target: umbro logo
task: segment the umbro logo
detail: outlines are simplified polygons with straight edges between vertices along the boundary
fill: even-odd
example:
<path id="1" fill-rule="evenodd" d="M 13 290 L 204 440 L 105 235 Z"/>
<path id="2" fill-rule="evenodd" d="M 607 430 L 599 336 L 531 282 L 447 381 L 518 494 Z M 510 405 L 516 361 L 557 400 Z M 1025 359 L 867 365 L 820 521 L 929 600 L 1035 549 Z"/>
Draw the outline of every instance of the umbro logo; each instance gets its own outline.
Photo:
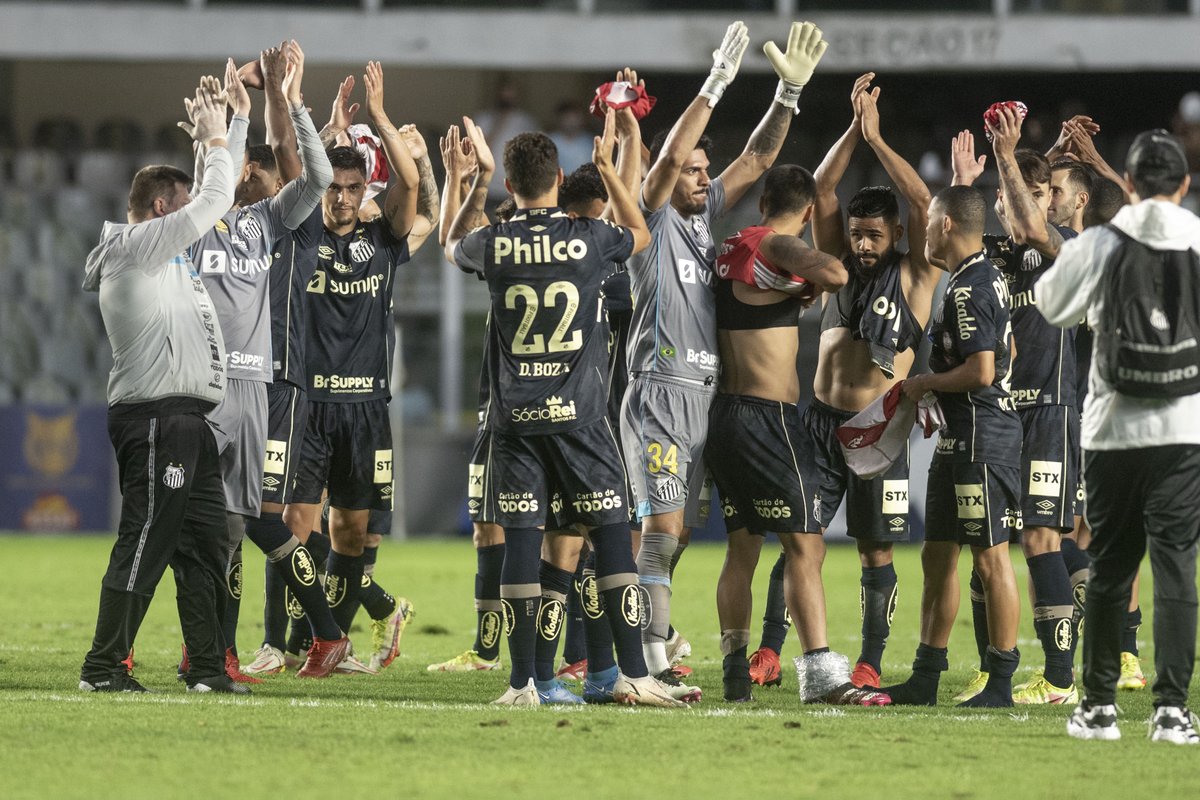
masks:
<path id="1" fill-rule="evenodd" d="M 1040 511 L 1047 513 L 1052 512 L 1055 508 L 1056 504 L 1052 501 L 1048 500 L 1042 500 L 1037 503 L 1036 506 Z"/>
<path id="2" fill-rule="evenodd" d="M 979 523 L 971 521 L 971 522 L 964 523 L 964 528 L 969 532 L 975 534 L 982 530 L 983 526 Z"/>
<path id="3" fill-rule="evenodd" d="M 904 526 L 905 522 L 904 518 L 898 517 L 894 517 L 887 521 L 894 528 L 900 528 Z"/>

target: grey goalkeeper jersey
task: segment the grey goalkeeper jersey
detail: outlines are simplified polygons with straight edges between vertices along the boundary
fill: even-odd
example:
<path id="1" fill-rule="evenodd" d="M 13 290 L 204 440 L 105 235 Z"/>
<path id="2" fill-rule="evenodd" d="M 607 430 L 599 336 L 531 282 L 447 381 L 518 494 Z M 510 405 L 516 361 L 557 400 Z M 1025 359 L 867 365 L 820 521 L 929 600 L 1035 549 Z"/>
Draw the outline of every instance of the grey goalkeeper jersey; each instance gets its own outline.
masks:
<path id="1" fill-rule="evenodd" d="M 225 386 L 225 352 L 222 336 L 209 295 L 186 251 L 204 232 L 212 228 L 233 200 L 234 172 L 229 150 L 214 147 L 205 157 L 205 178 L 193 201 L 176 212 L 137 224 L 105 223 L 100 242 L 87 257 L 83 289 L 99 292 L 100 308 L 114 357 L 108 390 L 109 404 L 149 402 L 178 396 L 216 403 L 223 399 Z"/>
<path id="2" fill-rule="evenodd" d="M 711 222 L 725 213 L 725 193 L 723 182 L 718 178 L 709 185 L 706 209 L 686 219 L 668 202 L 654 212 L 642 207 L 652 239 L 651 244 L 628 261 L 634 305 L 629 337 L 627 365 L 631 373 L 645 372 L 712 383 L 719 371 L 715 305 L 715 244 L 711 232 Z"/>
<path id="3" fill-rule="evenodd" d="M 290 182 L 275 196 L 247 207 L 230 209 L 197 243 L 193 251 L 193 259 L 213 301 L 224 337 L 227 354 L 227 373 L 230 378 L 269 383 L 273 381 L 269 287 L 269 276 L 276 243 L 286 233 L 297 228 L 320 205 L 321 196 L 332 180 L 332 170 L 313 123 L 303 105 L 290 108 L 291 119 L 296 131 L 303 171 L 297 179 Z M 236 116 L 231 128 L 230 151 L 235 159 L 244 150 L 246 131 L 244 118 Z"/>

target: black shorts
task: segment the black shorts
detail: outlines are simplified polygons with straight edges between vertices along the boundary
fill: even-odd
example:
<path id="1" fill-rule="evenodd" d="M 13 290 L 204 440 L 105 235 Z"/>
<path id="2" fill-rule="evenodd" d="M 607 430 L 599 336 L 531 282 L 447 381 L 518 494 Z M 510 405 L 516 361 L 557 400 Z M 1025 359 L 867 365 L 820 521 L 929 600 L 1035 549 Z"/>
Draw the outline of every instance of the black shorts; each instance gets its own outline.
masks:
<path id="1" fill-rule="evenodd" d="M 705 458 L 721 496 L 727 532 L 743 527 L 757 534 L 801 532 L 819 533 L 826 522 L 821 516 L 820 480 L 813 443 L 803 425 L 798 407 L 792 404 L 739 395 L 717 394 L 709 413 L 709 435 Z"/>
<path id="2" fill-rule="evenodd" d="M 1046 527 L 1068 532 L 1074 529 L 1075 501 L 1080 487 L 1080 419 L 1075 407 L 1059 406 L 1039 406 L 1018 411 L 1023 429 L 1021 469 L 1022 485 L 1022 516 L 1025 527 Z"/>
<path id="3" fill-rule="evenodd" d="M 390 535 L 393 517 L 392 512 L 374 509 L 369 509 L 367 531 L 368 535 Z M 320 522 L 323 535 L 330 536 L 329 521 L 330 505 L 328 501 L 323 505 Z"/>
<path id="4" fill-rule="evenodd" d="M 262 502 L 284 505 L 291 502 L 307 421 L 309 406 L 306 393 L 303 389 L 285 381 L 277 381 L 267 386 L 268 421 L 266 451 L 262 482 Z"/>
<path id="5" fill-rule="evenodd" d="M 926 541 L 951 541 L 963 545 L 987 547 L 1008 543 L 1022 528 L 1020 508 L 1020 481 L 1018 468 L 977 463 L 949 463 L 935 457 L 929 472 L 926 501 Z"/>
<path id="6" fill-rule="evenodd" d="M 491 432 L 481 426 L 477 431 L 469 461 L 467 481 L 468 513 L 473 523 L 484 524 L 495 524 L 495 509 L 490 497 L 484 493 L 487 460 L 491 447 Z"/>
<path id="7" fill-rule="evenodd" d="M 553 515 L 560 521 L 569 521 L 592 527 L 628 522 L 628 499 L 625 493 L 625 481 L 615 437 L 606 418 L 586 426 L 567 432 L 533 436 L 492 432 L 480 475 L 484 502 L 493 513 L 493 521 L 505 528 L 531 528 L 544 526 L 551 517 L 551 502 L 556 492 L 561 496 L 562 513 Z"/>
<path id="8" fill-rule="evenodd" d="M 337 508 L 391 510 L 393 495 L 392 441 L 387 399 L 377 399 L 354 403 L 311 402 L 294 490 L 293 503 L 320 503 L 323 488 L 328 487 L 329 503 Z"/>
<path id="9" fill-rule="evenodd" d="M 840 410 L 814 399 L 803 415 L 803 421 L 816 448 L 821 476 L 820 494 L 822 503 L 821 519 L 828 525 L 845 497 L 848 535 L 858 540 L 872 542 L 906 542 L 909 538 L 909 454 L 907 445 L 903 455 L 884 474 L 869 480 L 858 477 L 847 464 L 836 433 L 837 428 L 855 416 L 856 412 Z"/>

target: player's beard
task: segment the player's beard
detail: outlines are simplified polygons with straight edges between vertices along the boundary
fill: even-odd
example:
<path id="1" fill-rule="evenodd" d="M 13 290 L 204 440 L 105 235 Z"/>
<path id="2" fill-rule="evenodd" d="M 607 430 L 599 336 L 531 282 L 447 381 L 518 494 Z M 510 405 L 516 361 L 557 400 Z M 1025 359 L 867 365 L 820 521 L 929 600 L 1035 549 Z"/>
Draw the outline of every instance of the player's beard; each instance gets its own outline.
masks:
<path id="1" fill-rule="evenodd" d="M 888 249 L 868 262 L 864 262 L 861 256 L 857 253 L 853 254 L 851 266 L 856 273 L 861 276 L 872 276 L 878 272 L 882 266 L 889 264 L 893 259 L 895 255 L 895 248 L 889 247 Z"/>

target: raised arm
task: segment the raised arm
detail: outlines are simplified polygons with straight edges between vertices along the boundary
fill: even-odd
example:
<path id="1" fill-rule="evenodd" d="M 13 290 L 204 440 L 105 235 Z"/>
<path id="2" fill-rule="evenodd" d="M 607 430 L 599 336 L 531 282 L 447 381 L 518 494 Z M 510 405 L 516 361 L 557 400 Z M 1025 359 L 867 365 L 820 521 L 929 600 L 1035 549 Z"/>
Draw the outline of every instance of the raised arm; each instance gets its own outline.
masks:
<path id="1" fill-rule="evenodd" d="M 1008 107 L 999 109 L 997 125 L 987 124 L 993 138 L 993 147 L 1006 203 L 1004 209 L 1010 233 L 1015 243 L 1031 245 L 1046 257 L 1056 257 L 1063 242 L 1063 238 L 1038 207 L 1020 172 L 1015 156 L 1015 149 L 1020 137 L 1022 118 Z"/>
<path id="2" fill-rule="evenodd" d="M 227 60 L 223 89 L 226 100 L 233 115 L 229 128 L 228 147 L 235 172 L 235 181 L 243 168 L 251 104 L 249 93 L 238 75 L 237 68 L 232 58 Z"/>
<path id="3" fill-rule="evenodd" d="M 398 238 L 406 237 L 412 229 L 417 211 L 418 188 L 420 179 L 416 164 L 398 131 L 391 122 L 384 108 L 383 72 L 379 62 L 368 62 L 364 78 L 366 89 L 368 114 L 383 142 L 383 149 L 394 177 L 394 182 L 387 192 L 383 207 L 383 216 L 389 224 L 392 234 Z"/>
<path id="4" fill-rule="evenodd" d="M 770 234 L 761 241 L 760 251 L 772 264 L 802 278 L 819 287 L 823 292 L 835 292 L 848 282 L 848 273 L 841 259 L 810 247 L 797 237 L 780 234 Z"/>
<path id="5" fill-rule="evenodd" d="M 748 30 L 741 21 L 736 21 L 728 27 L 720 47 L 713 52 L 713 65 L 709 76 L 700 92 L 680 117 L 670 131 L 656 161 L 650 168 L 641 190 L 641 200 L 645 208 L 651 211 L 659 209 L 668 201 L 685 163 L 694 150 L 710 119 L 712 110 L 736 75 L 749 40 Z"/>
<path id="6" fill-rule="evenodd" d="M 838 258 L 844 257 L 849 252 L 849 247 L 837 190 L 856 148 L 862 137 L 859 97 L 868 88 L 876 73 L 868 72 L 860 76 L 855 80 L 850 97 L 853 116 L 850 126 L 827 153 L 814 174 L 816 189 L 812 227 L 814 243 L 818 249 Z"/>
<path id="7" fill-rule="evenodd" d="M 649 245 L 651 238 L 645 219 L 631 193 L 618 174 L 612 158 L 616 140 L 616 127 L 615 114 L 612 109 L 607 109 L 603 135 L 594 139 L 593 160 L 609 195 L 609 207 L 612 212 L 613 221 L 617 224 L 630 229 L 634 241 L 632 253 L 638 253 Z"/>
<path id="8" fill-rule="evenodd" d="M 973 134 L 968 130 L 961 130 L 951 142 L 951 162 L 953 172 L 951 186 L 971 186 L 985 170 L 987 155 L 983 154 L 976 158 L 975 153 L 975 142 Z"/>
<path id="9" fill-rule="evenodd" d="M 828 46 L 822 37 L 820 29 L 810 22 L 793 22 L 790 29 L 785 51 L 781 52 L 774 42 L 768 41 L 764 46 L 764 52 L 780 79 L 772 105 L 750 137 L 742 154 L 729 165 L 721 176 L 725 192 L 725 208 L 732 207 L 775 161 L 787 135 L 792 117 L 797 114 L 799 97 Z"/>
<path id="10" fill-rule="evenodd" d="M 264 116 L 267 144 L 271 146 L 281 181 L 286 184 L 299 176 L 302 170 L 297 150 L 297 139 L 288 111 L 289 98 L 284 88 L 284 80 L 289 68 L 288 41 L 262 51 L 259 60 L 265 98 L 264 105 Z"/>
<path id="11" fill-rule="evenodd" d="M 1074 146 L 1071 140 L 1073 132 L 1077 127 L 1087 131 L 1091 136 L 1099 132 L 1100 126 L 1087 115 L 1076 115 L 1061 124 L 1060 133 L 1056 141 L 1046 153 L 1046 157 L 1051 163 L 1062 158 L 1073 155 Z"/>
<path id="12" fill-rule="evenodd" d="M 488 186 L 495 170 L 495 161 L 482 132 L 469 117 L 463 117 L 464 126 L 476 159 L 477 169 L 469 192 L 454 218 L 446 235 L 445 250 L 445 257 L 451 264 L 456 263 L 454 252 L 458 244 L 474 227 L 476 221 L 483 212 L 487 197 Z"/>
<path id="13" fill-rule="evenodd" d="M 320 131 L 322 146 L 328 149 L 336 145 L 339 136 L 345 134 L 360 106 L 357 102 L 351 102 L 350 98 L 355 82 L 353 75 L 346 77 L 339 86 L 333 102 L 330 119 Z"/>
<path id="14" fill-rule="evenodd" d="M 631 194 L 635 195 L 642 180 L 643 158 L 643 146 L 640 125 L 633 112 L 626 108 L 616 112 L 618 155 L 616 168 L 619 176 Z M 636 71 L 628 67 L 617 73 L 617 79 L 626 81 L 635 86 L 645 86 L 644 80 L 639 80 Z"/>
<path id="15" fill-rule="evenodd" d="M 908 222 L 907 231 L 909 251 L 909 262 L 916 272 L 931 273 L 931 266 L 925 255 L 926 228 L 928 223 L 928 212 L 931 196 L 927 186 L 912 166 L 887 145 L 881 133 L 877 102 L 881 90 L 877 88 L 870 92 L 863 92 L 858 99 L 861 110 L 863 137 L 872 149 L 908 205 Z"/>
<path id="16" fill-rule="evenodd" d="M 401 127 L 400 134 L 417 166 L 419 178 L 417 198 L 417 214 L 409 235 L 409 252 L 414 253 L 419 249 L 438 224 L 440 199 L 439 192 L 425 140 L 414 124 Z"/>
<path id="17" fill-rule="evenodd" d="M 1124 178 L 1103 159 L 1095 148 L 1092 131 L 1081 125 L 1070 126 L 1069 134 L 1072 146 L 1071 150 L 1081 162 L 1089 166 L 1101 176 L 1113 181 L 1125 191 L 1127 186 Z M 1128 199 L 1128 190 L 1125 195 Z"/>

